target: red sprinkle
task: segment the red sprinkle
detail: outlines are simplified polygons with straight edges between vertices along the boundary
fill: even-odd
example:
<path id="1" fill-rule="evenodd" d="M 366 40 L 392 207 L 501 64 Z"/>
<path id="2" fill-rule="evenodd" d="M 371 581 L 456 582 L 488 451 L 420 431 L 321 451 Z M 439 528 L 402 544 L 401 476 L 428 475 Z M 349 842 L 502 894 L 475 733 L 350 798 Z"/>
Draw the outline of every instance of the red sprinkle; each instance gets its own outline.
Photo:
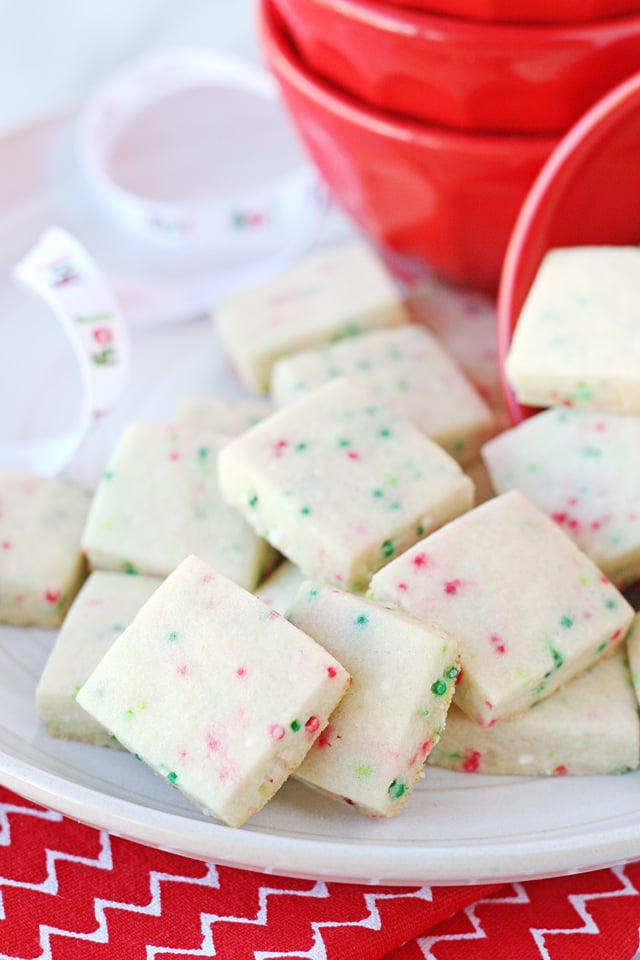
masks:
<path id="1" fill-rule="evenodd" d="M 179 460 L 180 459 L 180 455 L 179 451 L 175 450 L 172 450 L 169 455 L 169 459 L 174 462 Z"/>
<path id="2" fill-rule="evenodd" d="M 272 724 L 269 728 L 269 734 L 271 738 L 275 741 L 279 741 L 283 739 L 286 733 L 285 729 L 282 725 L 278 724 Z"/>
<path id="3" fill-rule="evenodd" d="M 494 633 L 490 638 L 491 643 L 495 652 L 499 654 L 506 654 L 506 645 L 500 636 Z"/>
<path id="4" fill-rule="evenodd" d="M 462 768 L 465 772 L 474 773 L 478 771 L 482 756 L 478 751 L 470 750 L 463 761 Z"/>
<path id="5" fill-rule="evenodd" d="M 2 549 L 4 550 L 8 550 L 12 548 L 12 543 L 9 541 L 3 541 L 2 544 Z"/>
<path id="6" fill-rule="evenodd" d="M 622 629 L 618 629 L 611 635 L 610 640 L 613 641 L 617 640 L 621 635 L 622 633 Z"/>
<path id="7" fill-rule="evenodd" d="M 463 585 L 461 580 L 457 579 L 445 582 L 444 587 L 445 593 L 449 595 L 456 595 L 459 588 Z"/>
<path id="8" fill-rule="evenodd" d="M 50 604 L 57 604 L 60 600 L 61 596 L 60 591 L 55 591 L 47 590 L 45 593 L 45 597 L 46 601 Z"/>
<path id="9" fill-rule="evenodd" d="M 406 583 L 398 583 L 397 585 L 397 589 L 402 592 L 406 592 L 408 589 L 408 587 Z"/>
<path id="10" fill-rule="evenodd" d="M 567 769 L 565 765 L 560 765 L 553 769 L 553 775 L 559 776 L 563 776 L 567 774 Z"/>
<path id="11" fill-rule="evenodd" d="M 177 668 L 177 672 L 182 676 L 186 676 L 187 672 L 187 668 L 186 664 L 179 664 Z"/>
<path id="12" fill-rule="evenodd" d="M 320 726 L 320 721 L 316 716 L 312 716 L 305 722 L 305 729 L 309 734 L 313 734 L 317 732 Z"/>
<path id="13" fill-rule="evenodd" d="M 358 460 L 360 459 L 360 455 L 356 452 L 351 450 L 349 450 L 347 454 L 348 458 L 352 460 Z"/>
<path id="14" fill-rule="evenodd" d="M 331 738 L 333 731 L 333 727 L 329 724 L 322 732 L 319 736 L 316 742 L 319 748 L 327 748 L 331 746 Z"/>
<path id="15" fill-rule="evenodd" d="M 414 556 L 413 561 L 413 566 L 419 569 L 427 566 L 429 562 L 429 556 L 424 552 L 420 552 Z"/>
<path id="16" fill-rule="evenodd" d="M 237 668 L 236 673 L 237 677 L 245 677 L 247 672 L 245 666 L 241 666 Z"/>
<path id="17" fill-rule="evenodd" d="M 329 666 L 327 669 L 328 676 L 331 678 L 335 678 L 337 674 L 336 670 L 333 666 Z"/>
<path id="18" fill-rule="evenodd" d="M 281 456 L 284 451 L 288 445 L 288 440 L 282 439 L 277 441 L 274 445 L 274 453 L 277 457 Z"/>

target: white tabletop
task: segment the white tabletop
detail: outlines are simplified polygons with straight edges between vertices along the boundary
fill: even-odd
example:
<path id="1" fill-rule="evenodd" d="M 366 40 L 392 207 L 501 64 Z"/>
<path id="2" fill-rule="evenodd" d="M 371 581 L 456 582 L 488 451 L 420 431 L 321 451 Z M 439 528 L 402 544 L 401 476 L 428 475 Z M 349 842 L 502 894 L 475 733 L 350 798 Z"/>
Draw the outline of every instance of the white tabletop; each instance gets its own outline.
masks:
<path id="1" fill-rule="evenodd" d="M 109 0 L 106 4 L 81 0 L 22 0 L 0 0 L 0 134 L 77 103 L 116 68 L 143 53 L 171 45 L 195 45 L 244 56 L 253 61 L 260 61 L 254 26 L 255 0 Z"/>

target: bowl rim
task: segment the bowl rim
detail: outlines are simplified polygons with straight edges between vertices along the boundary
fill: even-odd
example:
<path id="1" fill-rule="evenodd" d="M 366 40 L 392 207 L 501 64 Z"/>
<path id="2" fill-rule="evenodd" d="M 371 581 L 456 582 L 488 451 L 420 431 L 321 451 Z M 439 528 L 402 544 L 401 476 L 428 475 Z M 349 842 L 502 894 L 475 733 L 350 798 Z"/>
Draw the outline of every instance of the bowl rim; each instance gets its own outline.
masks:
<path id="1" fill-rule="evenodd" d="M 377 0 L 302 0 L 306 5 L 330 9 L 335 16 L 372 26 L 384 31 L 406 35 L 408 39 L 419 37 L 440 42 L 467 44 L 481 44 L 496 48 L 507 42 L 519 44 L 518 55 L 522 55 L 522 46 L 528 42 L 538 45 L 543 40 L 551 40 L 554 48 L 563 42 L 571 43 L 590 39 L 597 44 L 614 39 L 617 35 L 624 36 L 631 23 L 640 29 L 640 9 L 623 14 L 616 14 L 599 19 L 544 23 L 489 21 L 455 17 L 421 8 L 411 8 L 400 5 L 390 5 Z"/>
<path id="2" fill-rule="evenodd" d="M 582 152 L 605 135 L 612 125 L 617 125 L 630 110 L 640 110 L 640 70 L 614 87 L 592 105 L 576 122 L 560 140 L 542 167 L 529 190 L 521 207 L 509 240 L 502 267 L 496 302 L 496 326 L 499 369 L 503 396 L 510 420 L 514 425 L 522 421 L 534 409 L 518 403 L 506 377 L 505 362 L 517 322 L 515 316 L 515 283 L 522 257 L 531 236 L 545 218 L 545 202 L 566 184 L 575 168 L 580 165 Z"/>
<path id="3" fill-rule="evenodd" d="M 544 133 L 495 133 L 483 131 L 468 131 L 415 120 L 410 120 L 374 108 L 345 93 L 316 74 L 300 60 L 290 39 L 285 32 L 285 27 L 275 22 L 281 18 L 276 10 L 274 0 L 258 0 L 258 30 L 263 50 L 277 77 L 283 77 L 290 86 L 307 98 L 354 126 L 362 128 L 386 138 L 407 143 L 416 143 L 432 149 L 447 147 L 481 155 L 496 152 L 500 147 L 509 155 L 527 154 L 534 150 L 545 156 L 558 143 L 559 135 Z"/>

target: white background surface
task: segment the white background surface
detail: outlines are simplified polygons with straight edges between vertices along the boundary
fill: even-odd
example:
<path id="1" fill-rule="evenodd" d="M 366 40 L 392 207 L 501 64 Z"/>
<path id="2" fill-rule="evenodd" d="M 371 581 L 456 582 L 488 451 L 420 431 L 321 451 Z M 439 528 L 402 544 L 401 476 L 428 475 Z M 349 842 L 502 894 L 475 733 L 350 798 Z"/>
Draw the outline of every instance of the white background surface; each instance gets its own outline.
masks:
<path id="1" fill-rule="evenodd" d="M 239 54 L 253 61 L 260 61 L 254 26 L 255 0 L 56 0 L 0 0 L 0 134 L 46 115 L 77 104 L 116 68 L 143 53 L 170 45 L 192 45 Z"/>

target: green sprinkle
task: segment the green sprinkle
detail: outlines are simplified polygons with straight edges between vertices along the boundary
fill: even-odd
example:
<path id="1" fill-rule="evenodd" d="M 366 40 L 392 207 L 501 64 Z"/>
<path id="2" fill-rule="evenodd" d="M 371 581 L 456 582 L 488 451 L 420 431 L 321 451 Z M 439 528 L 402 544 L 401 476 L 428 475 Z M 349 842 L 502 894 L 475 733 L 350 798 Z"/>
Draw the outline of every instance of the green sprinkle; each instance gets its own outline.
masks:
<path id="1" fill-rule="evenodd" d="M 541 694 L 544 691 L 545 687 L 545 683 L 541 682 L 533 689 L 532 693 L 535 695 Z"/>
<path id="2" fill-rule="evenodd" d="M 367 763 L 360 763 L 356 768 L 356 776 L 359 778 L 364 778 L 370 776 L 372 769 L 371 765 Z"/>
<path id="3" fill-rule="evenodd" d="M 457 439 L 452 445 L 452 453 L 461 453 L 465 449 L 466 445 L 466 441 L 461 439 Z"/>
<path id="4" fill-rule="evenodd" d="M 437 696 L 441 696 L 445 694 L 447 690 L 447 686 L 446 682 L 442 679 L 438 679 L 433 683 L 431 687 L 431 691 Z"/>
<path id="5" fill-rule="evenodd" d="M 361 626 L 365 626 L 368 622 L 368 618 L 365 614 L 360 614 L 355 620 L 356 625 Z"/>
<path id="6" fill-rule="evenodd" d="M 574 619 L 564 614 L 561 618 L 560 622 L 563 627 L 568 629 L 572 627 L 574 623 Z"/>
<path id="7" fill-rule="evenodd" d="M 203 461 L 208 457 L 209 451 L 209 447 L 202 447 L 197 451 L 197 456 L 198 460 Z"/>
<path id="8" fill-rule="evenodd" d="M 177 780 L 178 780 L 178 776 L 175 772 L 171 771 L 166 775 L 166 779 L 172 784 L 176 784 Z"/>
<path id="9" fill-rule="evenodd" d="M 401 781 L 394 779 L 389 786 L 387 791 L 389 795 L 392 799 L 398 799 L 402 797 L 405 793 L 407 789 L 406 784 Z"/>
<path id="10" fill-rule="evenodd" d="M 308 443 L 303 441 L 303 442 L 298 443 L 295 449 L 300 452 L 305 451 L 308 447 Z"/>
<path id="11" fill-rule="evenodd" d="M 425 532 L 425 528 L 422 524 L 418 524 L 416 528 L 416 532 L 419 537 L 423 536 Z"/>
<path id="12" fill-rule="evenodd" d="M 307 506 L 305 506 L 301 508 L 300 513 L 305 516 L 311 514 L 311 509 Z"/>
<path id="13" fill-rule="evenodd" d="M 372 496 L 377 499 L 381 499 L 384 495 L 383 491 L 379 489 L 376 489 L 372 491 Z"/>
<path id="14" fill-rule="evenodd" d="M 395 550 L 395 546 L 391 540 L 387 540 L 382 543 L 381 549 L 382 553 L 385 558 L 389 558 L 394 554 Z"/>
<path id="15" fill-rule="evenodd" d="M 527 471 L 530 473 L 536 473 L 539 469 L 539 464 L 534 462 L 532 462 L 527 465 Z"/>
<path id="16" fill-rule="evenodd" d="M 344 448 L 349 446 L 351 441 L 347 439 L 343 438 L 338 441 L 339 446 Z"/>
<path id="17" fill-rule="evenodd" d="M 582 455 L 588 457 L 599 457 L 601 454 L 601 449 L 597 447 L 593 446 L 585 446 L 582 451 Z"/>
<path id="18" fill-rule="evenodd" d="M 290 725 L 291 730 L 295 732 L 299 731 L 301 727 L 301 726 L 300 722 L 296 719 Z"/>
<path id="19" fill-rule="evenodd" d="M 124 716 L 126 720 L 132 719 L 133 718 L 135 714 L 133 710 L 129 709 L 125 711 Z"/>
<path id="20" fill-rule="evenodd" d="M 563 657 L 557 649 L 550 647 L 550 651 L 552 655 L 554 663 L 554 668 L 558 669 L 562 667 L 564 662 Z"/>
<path id="21" fill-rule="evenodd" d="M 614 609 L 616 606 L 615 600 L 609 599 L 606 602 L 605 606 L 609 609 Z"/>
<path id="22" fill-rule="evenodd" d="M 112 625 L 111 630 L 114 633 L 122 633 L 125 628 L 121 625 L 119 624 L 116 624 Z"/>
<path id="23" fill-rule="evenodd" d="M 455 667 L 456 666 L 452 666 L 445 671 L 445 676 L 450 679 L 454 679 L 458 676 L 460 672 L 459 668 Z"/>
<path id="24" fill-rule="evenodd" d="M 394 510 L 396 511 L 401 509 L 401 503 L 398 501 L 394 501 L 389 504 L 389 509 Z"/>
<path id="25" fill-rule="evenodd" d="M 607 641 L 603 641 L 597 648 L 597 652 L 599 653 L 603 651 L 607 646 Z"/>
<path id="26" fill-rule="evenodd" d="M 169 633 L 168 638 L 169 642 L 173 643 L 177 640 L 178 636 L 177 632 L 173 631 Z"/>
<path id="27" fill-rule="evenodd" d="M 113 479 L 114 475 L 114 471 L 110 470 L 108 470 L 103 473 L 103 479 L 106 481 L 110 481 Z"/>
<path id="28" fill-rule="evenodd" d="M 314 587 L 309 590 L 309 596 L 310 598 L 314 598 L 318 596 L 319 594 L 319 589 Z"/>
<path id="29" fill-rule="evenodd" d="M 248 505 L 252 508 L 256 506 L 258 502 L 258 495 L 254 495 L 248 499 Z"/>
<path id="30" fill-rule="evenodd" d="M 122 565 L 124 572 L 130 575 L 137 575 L 138 571 L 134 564 L 129 561 L 124 561 Z"/>
<path id="31" fill-rule="evenodd" d="M 386 437 L 384 438 L 391 436 L 392 431 L 388 428 L 384 428 L 380 429 L 379 434 L 382 437 Z"/>

